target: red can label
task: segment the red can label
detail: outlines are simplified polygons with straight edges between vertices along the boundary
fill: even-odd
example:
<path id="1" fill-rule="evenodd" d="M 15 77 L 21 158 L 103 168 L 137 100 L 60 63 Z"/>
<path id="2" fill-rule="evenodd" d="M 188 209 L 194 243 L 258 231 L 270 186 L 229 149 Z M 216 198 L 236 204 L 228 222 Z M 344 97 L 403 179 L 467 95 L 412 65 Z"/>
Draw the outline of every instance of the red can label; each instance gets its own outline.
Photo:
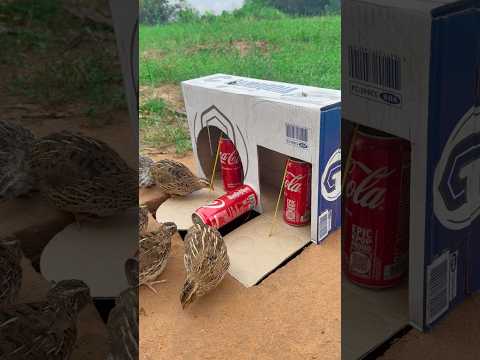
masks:
<path id="1" fill-rule="evenodd" d="M 359 132 L 352 153 L 351 162 L 346 185 L 345 215 L 344 226 L 341 233 L 344 238 L 344 269 L 348 278 L 355 283 L 366 286 L 380 288 L 393 286 L 400 280 L 407 270 L 408 259 L 409 209 L 409 195 L 410 155 L 408 141 L 393 137 L 381 137 Z"/>
<path id="2" fill-rule="evenodd" d="M 289 159 L 287 165 L 284 192 L 284 208 L 283 217 L 285 222 L 290 225 L 297 226 L 302 226 L 307 224 L 310 222 L 311 194 L 311 164 L 301 161 Z"/>
<path id="3" fill-rule="evenodd" d="M 238 152 L 233 142 L 229 139 L 223 139 L 223 137 L 220 141 L 220 158 L 222 174 L 223 183 L 225 191 L 229 191 L 233 190 L 237 188 L 243 184 L 243 169 L 240 157 Z"/>
<path id="4" fill-rule="evenodd" d="M 229 223 L 235 219 L 256 207 L 258 203 L 258 198 L 254 190 L 249 185 L 242 185 L 242 186 L 216 199 L 208 204 L 197 209 L 192 216 L 193 223 L 202 223 L 217 228 L 217 229 Z"/>

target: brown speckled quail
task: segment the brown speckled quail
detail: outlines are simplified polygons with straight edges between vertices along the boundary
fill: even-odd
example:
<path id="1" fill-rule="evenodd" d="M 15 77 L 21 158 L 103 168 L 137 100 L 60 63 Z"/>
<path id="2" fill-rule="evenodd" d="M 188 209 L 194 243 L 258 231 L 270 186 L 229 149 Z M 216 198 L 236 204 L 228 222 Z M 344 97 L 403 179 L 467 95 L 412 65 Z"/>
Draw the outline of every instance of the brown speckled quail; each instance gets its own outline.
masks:
<path id="1" fill-rule="evenodd" d="M 48 292 L 46 301 L 11 305 L 0 309 L 0 359 L 5 360 L 62 360 L 69 359 L 73 351 L 77 336 L 77 318 L 79 313 L 91 300 L 88 286 L 80 280 L 65 280 L 60 282 Z"/>
<path id="2" fill-rule="evenodd" d="M 139 187 L 143 187 L 147 188 L 152 186 L 155 185 L 155 181 L 151 173 L 151 168 L 154 164 L 153 160 L 146 156 L 139 155 Z"/>
<path id="3" fill-rule="evenodd" d="M 13 237 L 6 237 L 4 238 L 0 238 L 0 307 L 7 304 L 11 304 L 16 302 L 21 287 L 22 279 L 22 272 L 21 261 L 23 256 L 19 241 Z"/>
<path id="4" fill-rule="evenodd" d="M 192 173 L 184 164 L 173 160 L 165 159 L 156 162 L 151 168 L 151 172 L 157 186 L 163 193 L 172 196 L 184 196 L 201 189 L 209 187 L 209 183 L 208 180 L 199 178 Z"/>
<path id="5" fill-rule="evenodd" d="M 140 205 L 139 210 L 139 232 L 140 236 L 144 234 L 147 230 L 148 226 L 148 218 L 149 210 L 147 206 L 145 205 Z"/>
<path id="6" fill-rule="evenodd" d="M 228 269 L 230 264 L 225 243 L 220 233 L 215 228 L 205 225 L 196 224 L 189 229 L 184 242 L 185 246 L 184 263 L 186 271 L 186 279 L 180 297 L 182 307 L 185 308 L 190 304 L 216 287 L 223 279 Z"/>
<path id="7" fill-rule="evenodd" d="M 168 222 L 161 224 L 160 229 L 149 233 L 143 234 L 140 239 L 139 246 L 139 261 L 140 265 L 139 280 L 139 286 L 144 285 L 150 288 L 153 292 L 157 293 L 153 286 L 154 284 L 164 282 L 163 280 L 157 281 L 156 280 L 164 270 L 167 264 L 171 249 L 171 238 L 176 233 L 177 229 L 176 225 L 171 222 Z"/>
<path id="8" fill-rule="evenodd" d="M 12 199 L 30 192 L 34 187 L 34 178 L 31 171 L 30 164 L 30 160 L 34 138 L 33 134 L 27 129 L 8 121 L 0 121 L 0 200 L 5 200 Z"/>
<path id="9" fill-rule="evenodd" d="M 138 290 L 139 268 L 138 259 L 134 258 L 129 258 L 125 264 L 125 273 L 129 284 L 129 288 L 122 292 L 117 299 L 116 304 L 109 315 L 107 326 L 109 333 L 111 350 L 109 360 L 128 360 L 137 359 L 139 354 L 138 340 L 139 332 L 139 313 L 138 308 L 139 304 L 138 295 Z"/>
<path id="10" fill-rule="evenodd" d="M 110 216 L 121 210 L 138 205 L 138 186 L 137 173 L 127 165 L 117 152 L 103 142 L 84 135 L 64 131 L 52 134 L 37 140 L 33 148 L 32 161 L 32 168 L 39 185 L 41 193 L 55 206 L 59 209 L 73 214 L 77 220 L 91 219 Z"/>

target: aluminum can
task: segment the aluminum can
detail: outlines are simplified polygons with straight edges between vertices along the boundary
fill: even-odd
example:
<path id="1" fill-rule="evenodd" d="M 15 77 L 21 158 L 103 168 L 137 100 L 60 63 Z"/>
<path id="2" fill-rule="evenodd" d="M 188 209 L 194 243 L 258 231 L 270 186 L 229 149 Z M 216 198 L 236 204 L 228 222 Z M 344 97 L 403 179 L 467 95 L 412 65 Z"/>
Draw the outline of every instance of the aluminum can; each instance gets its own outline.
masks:
<path id="1" fill-rule="evenodd" d="M 218 229 L 227 224 L 256 207 L 258 203 L 258 197 L 254 190 L 249 185 L 243 185 L 238 188 L 225 194 L 213 201 L 197 209 L 192 215 L 193 224 L 205 224 L 214 227 Z"/>
<path id="2" fill-rule="evenodd" d="M 345 212 L 342 230 L 343 244 L 343 267 L 348 279 L 359 285 L 376 288 L 385 288 L 393 286 L 399 282 L 407 271 L 408 263 L 410 160 L 410 147 L 408 141 L 369 129 L 359 128 L 353 147 L 350 165 L 347 175 L 344 201 Z"/>
<path id="3" fill-rule="evenodd" d="M 237 188 L 243 184 L 243 169 L 240 157 L 238 152 L 233 142 L 229 139 L 222 138 L 220 141 L 220 158 L 221 168 L 224 190 L 228 192 Z"/>
<path id="4" fill-rule="evenodd" d="M 303 226 L 310 223 L 311 201 L 311 164 L 303 161 L 292 159 L 288 159 L 284 187 L 284 205 L 283 218 L 286 223 L 293 226 Z"/>

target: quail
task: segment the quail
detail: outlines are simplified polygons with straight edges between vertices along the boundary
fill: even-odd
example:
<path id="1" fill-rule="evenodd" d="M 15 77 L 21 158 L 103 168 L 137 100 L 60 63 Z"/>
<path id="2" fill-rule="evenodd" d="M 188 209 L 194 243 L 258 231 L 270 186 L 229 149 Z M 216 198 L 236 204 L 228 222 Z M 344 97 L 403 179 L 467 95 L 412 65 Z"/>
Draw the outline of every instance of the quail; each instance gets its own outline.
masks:
<path id="1" fill-rule="evenodd" d="M 143 188 L 147 188 L 152 186 L 156 183 L 152 176 L 151 171 L 151 167 L 153 166 L 154 162 L 153 160 L 146 156 L 141 156 L 140 154 L 139 159 L 139 187 Z"/>
<path id="2" fill-rule="evenodd" d="M 0 238 L 0 306 L 16 303 L 22 282 L 22 272 L 21 261 L 23 256 L 19 241 L 13 237 Z"/>
<path id="3" fill-rule="evenodd" d="M 165 159 L 156 162 L 151 168 L 151 172 L 157 187 L 164 193 L 171 196 L 184 196 L 201 189 L 209 187 L 209 183 L 208 180 L 199 178 L 196 176 L 183 164 L 173 160 Z"/>
<path id="4" fill-rule="evenodd" d="M 48 292 L 46 301 L 11 305 L 0 309 L 0 356 L 1 360 L 65 360 L 70 358 L 77 338 L 77 318 L 79 313 L 91 300 L 88 286 L 80 280 L 62 280 Z"/>
<path id="5" fill-rule="evenodd" d="M 139 325 L 138 305 L 139 307 L 138 296 L 138 284 L 139 268 L 138 259 L 134 258 L 129 258 L 125 264 L 125 273 L 129 284 L 129 288 L 123 291 L 119 296 L 114 307 L 111 311 L 109 315 L 107 326 L 109 334 L 111 350 L 109 360 L 128 360 L 137 359 L 139 354 L 138 339 Z"/>
<path id="6" fill-rule="evenodd" d="M 33 148 L 32 161 L 32 168 L 41 193 L 55 206 L 59 209 L 73 214 L 78 221 L 110 216 L 121 210 L 138 205 L 138 187 L 136 171 L 130 168 L 117 152 L 104 142 L 84 135 L 64 131 L 46 136 L 37 140 Z"/>
<path id="7" fill-rule="evenodd" d="M 0 121 L 0 200 L 9 200 L 29 193 L 35 186 L 35 181 L 31 169 L 31 158 L 32 148 L 35 140 L 33 134 L 27 129 L 8 121 Z"/>
<path id="8" fill-rule="evenodd" d="M 155 293 L 157 293 L 153 286 L 154 284 L 164 282 L 163 280 L 157 282 L 156 280 L 164 270 L 167 264 L 171 249 L 171 238 L 176 233 L 177 229 L 176 225 L 170 221 L 165 223 L 161 224 L 159 229 L 153 232 L 143 234 L 140 239 L 139 246 L 139 261 L 140 265 L 139 278 L 139 286 L 144 285 L 150 288 Z"/>
<path id="9" fill-rule="evenodd" d="M 148 218 L 149 210 L 147 206 L 145 205 L 140 205 L 139 210 L 139 233 L 140 235 L 144 234 L 147 230 L 148 226 Z"/>
<path id="10" fill-rule="evenodd" d="M 180 300 L 183 309 L 205 294 L 217 287 L 224 277 L 228 269 L 230 264 L 225 243 L 220 233 L 215 228 L 205 225 L 196 224 L 189 229 L 185 238 L 184 244 L 185 248 L 184 261 L 186 272 L 186 279 L 181 292 Z"/>

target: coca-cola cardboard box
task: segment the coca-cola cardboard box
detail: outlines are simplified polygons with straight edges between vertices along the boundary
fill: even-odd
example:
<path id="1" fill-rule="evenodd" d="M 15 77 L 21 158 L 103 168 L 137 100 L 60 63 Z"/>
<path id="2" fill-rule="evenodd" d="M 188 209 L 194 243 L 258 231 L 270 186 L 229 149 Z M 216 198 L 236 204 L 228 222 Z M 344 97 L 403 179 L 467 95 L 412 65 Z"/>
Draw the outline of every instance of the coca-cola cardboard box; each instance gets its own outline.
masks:
<path id="1" fill-rule="evenodd" d="M 245 184 L 250 185 L 260 197 L 256 211 L 263 213 L 262 198 L 269 189 L 266 185 L 262 188 L 260 179 L 262 171 L 271 178 L 271 183 L 281 184 L 286 158 L 290 157 L 310 163 L 312 170 L 310 240 L 318 244 L 331 232 L 337 229 L 341 225 L 340 204 L 341 183 L 340 118 L 340 91 L 274 82 L 220 74 L 200 78 L 183 82 L 182 87 L 185 100 L 191 137 L 199 175 L 210 178 L 212 161 L 214 157 L 220 131 L 231 139 L 235 145 L 241 159 Z M 259 169 L 259 157 L 266 149 L 285 158 L 272 156 L 271 160 L 264 161 L 265 169 Z M 282 161 L 274 167 L 272 162 Z"/>
<path id="2" fill-rule="evenodd" d="M 469 294 L 479 289 L 480 283 L 480 193 L 480 1 L 428 1 L 346 0 L 342 4 L 342 115 L 344 121 L 363 125 L 409 140 L 411 149 L 408 304 L 410 325 L 422 330 L 429 328 Z"/>

